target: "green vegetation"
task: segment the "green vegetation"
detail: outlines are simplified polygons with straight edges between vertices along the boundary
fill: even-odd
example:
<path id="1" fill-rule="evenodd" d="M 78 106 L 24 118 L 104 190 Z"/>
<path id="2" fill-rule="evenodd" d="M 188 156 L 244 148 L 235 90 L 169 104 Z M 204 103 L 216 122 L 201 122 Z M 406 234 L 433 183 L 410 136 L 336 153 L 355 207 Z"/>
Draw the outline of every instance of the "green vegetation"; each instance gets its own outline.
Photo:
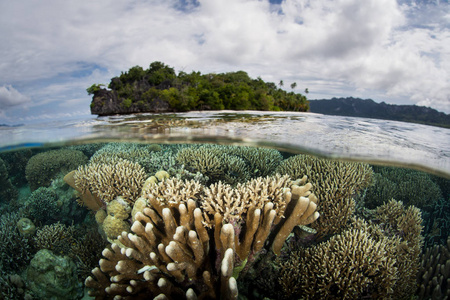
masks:
<path id="1" fill-rule="evenodd" d="M 161 62 L 152 62 L 147 70 L 139 66 L 134 66 L 119 76 L 112 79 L 109 87 L 111 91 L 101 88 L 99 84 L 95 84 L 88 88 L 87 92 L 94 95 L 94 99 L 102 91 L 116 94 L 118 103 L 124 109 L 136 111 L 145 111 L 147 107 L 158 101 L 167 102 L 172 111 L 205 110 L 264 110 L 307 111 L 310 107 L 305 95 L 285 91 L 277 87 L 275 83 L 265 82 L 260 78 L 254 79 L 250 78 L 246 72 L 241 71 L 217 74 L 202 74 L 198 72 L 187 73 L 182 71 L 176 74 L 174 69 Z"/>
<path id="2" fill-rule="evenodd" d="M 88 88 L 86 90 L 88 94 L 88 95 L 92 95 L 99 91 L 104 85 L 105 84 L 94 84 L 92 85 Z"/>

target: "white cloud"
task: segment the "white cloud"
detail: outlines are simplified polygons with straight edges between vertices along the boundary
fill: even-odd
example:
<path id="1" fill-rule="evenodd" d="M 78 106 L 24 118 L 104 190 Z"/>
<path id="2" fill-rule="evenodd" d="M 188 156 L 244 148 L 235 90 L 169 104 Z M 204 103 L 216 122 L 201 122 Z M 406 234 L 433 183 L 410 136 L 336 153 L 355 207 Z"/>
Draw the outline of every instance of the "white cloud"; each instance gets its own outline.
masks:
<path id="1" fill-rule="evenodd" d="M 30 98 L 29 97 L 22 94 L 10 85 L 5 85 L 1 87 L 0 88 L 0 111 L 15 106 L 30 102 Z"/>
<path id="2" fill-rule="evenodd" d="M 92 83 L 108 83 L 110 78 L 135 65 L 147 67 L 151 61 L 159 60 L 173 66 L 176 70 L 210 72 L 245 70 L 253 77 L 260 76 L 265 80 L 276 82 L 283 79 L 287 87 L 292 82 L 297 82 L 299 92 L 309 87 L 310 95 L 349 96 L 365 95 L 391 103 L 427 104 L 450 113 L 450 29 L 448 25 L 450 5 L 446 3 L 427 5 L 402 2 L 398 4 L 396 0 L 285 0 L 279 5 L 271 5 L 268 1 L 250 0 L 202 0 L 198 6 L 192 5 L 185 10 L 177 9 L 179 1 L 140 1 L 111 3 L 105 0 L 93 1 L 65 1 L 49 0 L 44 3 L 28 0 L 7 2 L 0 4 L 0 34 L 5 42 L 0 44 L 0 85 L 33 86 L 26 94 L 33 94 L 33 107 L 66 101 L 74 105 L 90 105 L 84 89 Z M 83 69 L 87 65 L 95 64 L 103 69 L 77 77 L 66 74 Z"/>

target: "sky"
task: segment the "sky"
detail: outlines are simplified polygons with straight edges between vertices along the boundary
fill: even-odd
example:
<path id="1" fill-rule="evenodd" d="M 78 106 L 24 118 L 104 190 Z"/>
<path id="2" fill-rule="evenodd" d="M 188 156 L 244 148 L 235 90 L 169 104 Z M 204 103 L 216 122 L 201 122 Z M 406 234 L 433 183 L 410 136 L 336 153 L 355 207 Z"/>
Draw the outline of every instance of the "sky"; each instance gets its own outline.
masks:
<path id="1" fill-rule="evenodd" d="M 356 97 L 394 104 L 412 104 L 431 107 L 450 114 L 450 7 L 449 0 L 249 0 L 161 0 L 97 1 L 75 0 L 31 0 L 11 1 L 1 0 L 0 6 L 0 124 L 16 124 L 77 117 L 89 115 L 90 98 L 85 89 L 95 83 L 109 84 L 111 78 L 137 64 L 145 69 L 154 61 L 160 61 L 181 72 L 219 73 L 243 70 L 251 77 L 277 83 L 283 80 L 286 90 L 290 90 L 290 83 L 297 82 L 296 92 L 302 93 L 308 87 L 307 99 L 326 99 L 334 97 Z"/>

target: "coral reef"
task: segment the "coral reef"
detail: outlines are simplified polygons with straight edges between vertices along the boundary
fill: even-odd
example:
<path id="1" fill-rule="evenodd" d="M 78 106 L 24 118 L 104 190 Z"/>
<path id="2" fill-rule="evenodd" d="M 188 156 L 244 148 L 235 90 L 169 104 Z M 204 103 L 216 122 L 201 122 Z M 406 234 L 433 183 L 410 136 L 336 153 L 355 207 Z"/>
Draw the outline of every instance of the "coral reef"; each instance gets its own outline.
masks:
<path id="1" fill-rule="evenodd" d="M 0 153 L 0 157 L 6 165 L 8 174 L 10 175 L 9 180 L 10 178 L 12 184 L 17 187 L 20 187 L 26 184 L 27 182 L 25 174 L 25 169 L 29 159 L 31 158 L 33 154 L 31 149 L 21 149 L 21 150 L 5 152 Z"/>
<path id="2" fill-rule="evenodd" d="M 274 171 L 279 165 L 282 162 L 283 158 L 281 154 L 278 150 L 273 149 L 252 147 L 244 146 L 221 146 L 224 152 L 230 155 L 234 155 L 244 160 L 247 166 L 252 177 L 265 177 L 274 173 Z"/>
<path id="3" fill-rule="evenodd" d="M 256 256 L 271 249 L 278 255 L 286 238 L 296 225 L 312 223 L 318 216 L 314 194 L 310 193 L 311 184 L 306 184 L 306 177 L 289 185 L 287 179 L 281 180 L 279 176 L 274 178 L 258 179 L 248 185 L 248 190 L 255 189 L 254 195 L 264 194 L 257 187 L 269 189 L 268 197 L 255 201 L 255 205 L 248 207 L 246 213 L 241 215 L 245 222 L 239 224 L 224 211 L 215 211 L 214 222 L 211 228 L 205 226 L 204 212 L 201 203 L 212 201 L 195 188 L 198 184 L 189 181 L 168 183 L 167 179 L 154 186 L 158 188 L 145 190 L 143 196 L 148 200 L 148 207 L 136 213 L 131 234 L 123 233 L 118 239 L 122 247 L 115 243 L 103 251 L 104 259 L 100 260 L 100 267 L 93 270 L 94 277 L 86 278 L 86 286 L 92 288 L 91 295 L 99 299 L 111 299 L 119 294 L 125 299 L 133 299 L 150 297 L 187 298 L 213 298 L 236 299 L 238 292 L 236 278 L 240 272 L 249 267 Z M 281 194 L 286 204 L 283 215 L 278 218 L 273 201 Z M 251 194 L 242 194 L 241 198 L 243 203 L 250 202 Z M 198 204 L 184 193 L 179 192 L 183 190 L 197 198 Z M 175 183 L 178 187 L 177 191 L 172 189 Z"/>
<path id="4" fill-rule="evenodd" d="M 441 190 L 438 185 L 434 182 L 429 174 L 419 171 L 401 168 L 385 167 L 378 166 L 373 168 L 377 175 L 375 177 L 375 184 L 368 188 L 364 199 L 366 208 L 374 208 L 388 201 L 392 198 L 401 201 L 407 205 L 413 205 L 419 208 L 423 209 L 427 206 L 432 205 L 443 197 Z"/>
<path id="5" fill-rule="evenodd" d="M 28 198 L 24 205 L 23 209 L 26 215 L 31 219 L 37 224 L 41 225 L 50 224 L 58 220 L 61 215 L 60 212 L 60 208 L 58 204 L 58 197 L 56 193 L 50 188 L 45 187 L 41 187 L 32 192 L 32 193 Z"/>
<path id="6" fill-rule="evenodd" d="M 26 285 L 23 279 L 17 274 L 8 274 L 2 275 L 0 272 L 0 299 L 9 300 L 18 299 L 31 300 L 34 298 L 26 288 Z"/>
<path id="7" fill-rule="evenodd" d="M 0 157 L 0 203 L 7 203 L 11 200 L 15 199 L 18 195 L 17 189 L 14 187 L 9 178 L 8 171 L 5 163 Z"/>
<path id="8" fill-rule="evenodd" d="M 75 240 L 71 247 L 70 253 L 68 254 L 77 265 L 77 269 L 78 277 L 82 282 L 91 274 L 91 270 L 97 265 L 99 261 L 102 256 L 103 249 L 107 247 L 108 243 L 98 232 L 99 231 L 95 230 L 90 230 L 83 234 L 81 238 Z"/>
<path id="9" fill-rule="evenodd" d="M 37 249 L 47 249 L 58 255 L 67 255 L 71 252 L 71 248 L 75 240 L 75 228 L 72 226 L 66 226 L 58 222 L 50 225 L 46 225 L 38 229 L 33 239 Z"/>
<path id="10" fill-rule="evenodd" d="M 233 185 L 239 182 L 244 182 L 250 179 L 250 174 L 248 166 L 242 158 L 227 153 L 228 146 L 210 145 L 192 145 L 194 146 L 182 148 L 177 154 L 176 157 L 177 162 L 184 165 L 186 169 L 192 172 L 200 172 L 206 176 L 211 180 L 207 183 L 214 183 L 220 181 Z"/>
<path id="11" fill-rule="evenodd" d="M 340 231 L 346 224 L 354 212 L 355 206 L 354 196 L 371 183 L 372 169 L 368 164 L 351 162 L 334 161 L 316 158 L 308 155 L 296 155 L 284 160 L 276 170 L 277 173 L 289 175 L 292 179 L 302 178 L 305 174 L 313 184 L 312 190 L 319 200 L 318 205 L 318 210 L 322 217 L 311 226 L 317 230 L 316 238 L 320 240 Z"/>
<path id="12" fill-rule="evenodd" d="M 117 238 L 122 232 L 130 232 L 130 225 L 127 219 L 130 217 L 131 208 L 125 200 L 121 197 L 118 197 L 114 200 L 109 202 L 106 207 L 106 217 L 101 224 L 102 224 L 102 228 L 109 240 L 113 240 Z"/>
<path id="13" fill-rule="evenodd" d="M 146 177 L 144 169 L 139 164 L 123 159 L 112 160 L 108 163 L 90 163 L 77 169 L 73 175 L 76 187 L 83 194 L 90 193 L 97 196 L 105 203 L 112 201 L 118 196 L 122 196 L 127 202 L 132 203 L 138 198 L 143 184 Z"/>
<path id="14" fill-rule="evenodd" d="M 446 244 L 436 245 L 427 248 L 421 259 L 421 265 L 418 277 L 419 288 L 418 299 L 446 299 L 450 298 L 450 238 L 447 238 Z"/>
<path id="15" fill-rule="evenodd" d="M 21 234 L 20 233 L 17 227 L 17 222 L 23 217 L 17 213 L 13 213 L 11 214 L 2 214 L 0 221 L 0 270 L 3 272 L 17 272 L 27 265 L 34 253 L 34 249 L 32 245 L 31 240 Z"/>
<path id="16" fill-rule="evenodd" d="M 58 150 L 51 150 L 37 154 L 31 157 L 26 166 L 26 177 L 32 191 L 36 190 L 40 187 L 48 187 L 53 179 L 60 173 L 66 174 L 69 171 L 76 169 L 78 166 L 86 164 L 88 160 L 86 156 L 81 151 L 64 149 L 60 149 Z"/>
<path id="17" fill-rule="evenodd" d="M 279 283 L 287 298 L 325 299 L 361 299 L 365 298 L 380 299 L 408 299 L 413 296 L 417 288 L 416 280 L 419 264 L 420 251 L 422 243 L 421 230 L 421 218 L 419 209 L 412 206 L 405 208 L 401 202 L 392 201 L 378 208 L 373 221 L 367 222 L 361 219 L 352 218 L 350 222 L 342 232 L 319 244 L 309 247 L 302 247 L 297 251 L 292 251 L 285 261 L 280 263 L 280 270 Z"/>
<path id="18" fill-rule="evenodd" d="M 77 276 L 76 265 L 70 258 L 58 256 L 46 249 L 42 250 L 38 251 L 31 261 L 27 271 L 27 282 L 31 291 L 40 299 L 69 300 L 73 300 L 81 298 L 82 294 L 82 286 L 78 283 Z"/>

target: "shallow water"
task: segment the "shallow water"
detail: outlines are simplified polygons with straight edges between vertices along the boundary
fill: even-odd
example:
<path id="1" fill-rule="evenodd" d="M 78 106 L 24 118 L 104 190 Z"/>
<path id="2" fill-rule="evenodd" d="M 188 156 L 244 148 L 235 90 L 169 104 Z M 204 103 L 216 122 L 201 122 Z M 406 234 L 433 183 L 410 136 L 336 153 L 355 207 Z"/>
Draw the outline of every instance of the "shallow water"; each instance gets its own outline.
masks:
<path id="1" fill-rule="evenodd" d="M 193 294 L 207 298 L 233 298 L 238 291 L 239 297 L 256 299 L 393 298 L 417 297 L 424 300 L 433 293 L 439 300 L 449 293 L 450 243 L 447 236 L 450 229 L 450 129 L 400 122 L 305 113 L 239 112 L 220 111 L 153 115 L 149 114 L 82 119 L 0 128 L 0 212 L 2 216 L 0 230 L 0 299 L 79 299 L 90 291 L 100 299 L 112 299 L 116 294 L 134 299 L 165 294 L 168 298 L 179 299 Z M 101 272 L 90 273 L 99 263 L 103 249 L 111 246 L 114 252 L 103 252 L 111 263 L 100 262 Z M 147 234 L 138 230 L 137 225 L 153 225 Z M 292 218 L 302 205 L 307 208 L 296 221 Z M 267 236 L 259 243 L 252 238 L 260 236 L 267 227 Z M 143 211 L 137 218 L 137 211 L 141 204 L 154 211 Z M 182 218 L 183 205 L 190 207 L 188 216 Z M 126 236 L 116 240 L 122 231 L 131 233 L 131 241 Z M 265 221 L 272 211 L 277 217 L 271 221 Z M 139 224 L 132 227 L 135 217 Z M 200 213 L 193 214 L 195 206 Z"/>

